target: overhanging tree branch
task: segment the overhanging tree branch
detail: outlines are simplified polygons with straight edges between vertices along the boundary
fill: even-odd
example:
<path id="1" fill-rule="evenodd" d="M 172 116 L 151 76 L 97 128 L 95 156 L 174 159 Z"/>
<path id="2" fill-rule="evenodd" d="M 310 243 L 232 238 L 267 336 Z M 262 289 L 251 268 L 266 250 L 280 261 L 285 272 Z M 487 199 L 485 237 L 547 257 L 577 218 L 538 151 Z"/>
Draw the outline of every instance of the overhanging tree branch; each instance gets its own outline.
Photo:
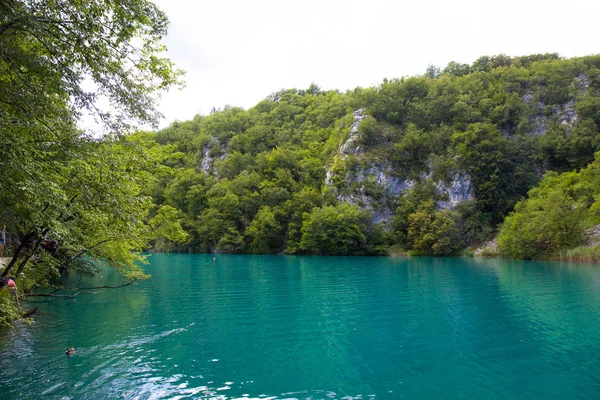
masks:
<path id="1" fill-rule="evenodd" d="M 34 294 L 30 293 L 24 294 L 24 296 L 31 297 L 55 297 L 72 298 L 82 293 L 92 294 L 96 294 L 101 292 L 85 292 L 86 290 L 105 289 L 116 289 L 126 287 L 131 285 L 135 283 L 135 281 L 131 281 L 120 285 L 113 286 L 109 285 L 98 286 L 92 287 L 70 288 L 56 288 L 49 293 L 41 294 Z M 55 293 L 63 291 L 78 291 L 73 295 L 56 295 Z"/>

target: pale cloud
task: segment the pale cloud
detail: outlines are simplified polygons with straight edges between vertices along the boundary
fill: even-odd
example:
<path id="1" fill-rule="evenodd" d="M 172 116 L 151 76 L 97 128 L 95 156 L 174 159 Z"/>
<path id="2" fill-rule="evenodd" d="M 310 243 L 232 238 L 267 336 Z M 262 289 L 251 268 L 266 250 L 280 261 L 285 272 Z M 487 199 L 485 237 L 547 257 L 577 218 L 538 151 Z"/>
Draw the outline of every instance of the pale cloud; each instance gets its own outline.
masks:
<path id="1" fill-rule="evenodd" d="M 313 81 L 324 89 L 344 90 L 377 85 L 382 79 L 423 73 L 429 64 L 443 67 L 450 61 L 470 63 L 482 55 L 506 54 L 511 55 L 556 52 L 566 57 L 580 56 L 598 53 L 597 36 L 597 17 L 600 13 L 600 4 L 597 0 L 549 1 L 508 0 L 504 1 L 467 0 L 449 1 L 319 0 L 290 1 L 280 0 L 230 1 L 158 0 L 156 2 L 169 16 L 171 27 L 165 42 L 169 48 L 168 56 L 186 71 L 186 87 L 182 90 L 173 90 L 164 96 L 160 108 L 165 115 L 164 126 L 176 120 L 188 120 L 198 113 L 207 114 L 213 108 L 231 105 L 249 108 L 273 92 L 286 88 L 307 88 Z"/>

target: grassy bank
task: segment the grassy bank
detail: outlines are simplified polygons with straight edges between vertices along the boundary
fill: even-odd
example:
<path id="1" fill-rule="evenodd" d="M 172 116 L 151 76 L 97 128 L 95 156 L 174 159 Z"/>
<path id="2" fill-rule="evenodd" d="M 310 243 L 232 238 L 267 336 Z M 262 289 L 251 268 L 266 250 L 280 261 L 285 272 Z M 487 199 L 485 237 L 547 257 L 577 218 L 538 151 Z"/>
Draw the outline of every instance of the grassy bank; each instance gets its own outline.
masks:
<path id="1" fill-rule="evenodd" d="M 558 259 L 562 261 L 576 262 L 595 263 L 600 263 L 600 246 L 591 247 L 585 246 L 580 246 L 575 248 L 559 252 Z"/>

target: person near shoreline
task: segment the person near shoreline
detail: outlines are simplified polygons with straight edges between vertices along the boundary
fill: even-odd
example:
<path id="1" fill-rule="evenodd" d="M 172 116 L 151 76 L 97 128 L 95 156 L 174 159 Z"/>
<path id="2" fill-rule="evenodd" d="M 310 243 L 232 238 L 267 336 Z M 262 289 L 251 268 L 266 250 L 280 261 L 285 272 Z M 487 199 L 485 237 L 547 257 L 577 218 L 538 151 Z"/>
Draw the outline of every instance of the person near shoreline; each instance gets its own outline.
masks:
<path id="1" fill-rule="evenodd" d="M 0 257 L 1 259 L 2 255 L 5 243 L 6 243 L 6 227 L 5 225 L 2 231 L 0 231 Z"/>
<path id="2" fill-rule="evenodd" d="M 17 288 L 15 281 L 15 278 L 11 277 L 0 277 L 0 290 L 6 288 L 7 288 L 12 291 L 15 297 L 15 303 L 18 309 L 19 307 L 19 302 Z"/>

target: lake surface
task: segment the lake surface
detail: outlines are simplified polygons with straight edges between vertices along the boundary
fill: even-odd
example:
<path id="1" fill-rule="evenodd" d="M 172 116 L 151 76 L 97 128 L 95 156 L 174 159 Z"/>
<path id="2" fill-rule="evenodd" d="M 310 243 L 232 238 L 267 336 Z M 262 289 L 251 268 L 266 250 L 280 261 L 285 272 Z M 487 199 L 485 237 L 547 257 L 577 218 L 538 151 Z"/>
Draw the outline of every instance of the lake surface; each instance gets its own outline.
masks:
<path id="1" fill-rule="evenodd" d="M 41 305 L 33 326 L 18 324 L 13 330 L 0 330 L 0 399 L 53 399 L 304 398 L 455 399 L 600 399 L 600 266 L 499 260 L 363 257 L 299 257 L 216 255 L 152 255 L 146 269 L 153 277 L 130 287 L 80 295 L 73 299 L 40 299 L 28 305 Z M 116 282 L 109 274 L 94 283 Z M 65 348 L 74 346 L 76 354 L 67 358 Z"/>

